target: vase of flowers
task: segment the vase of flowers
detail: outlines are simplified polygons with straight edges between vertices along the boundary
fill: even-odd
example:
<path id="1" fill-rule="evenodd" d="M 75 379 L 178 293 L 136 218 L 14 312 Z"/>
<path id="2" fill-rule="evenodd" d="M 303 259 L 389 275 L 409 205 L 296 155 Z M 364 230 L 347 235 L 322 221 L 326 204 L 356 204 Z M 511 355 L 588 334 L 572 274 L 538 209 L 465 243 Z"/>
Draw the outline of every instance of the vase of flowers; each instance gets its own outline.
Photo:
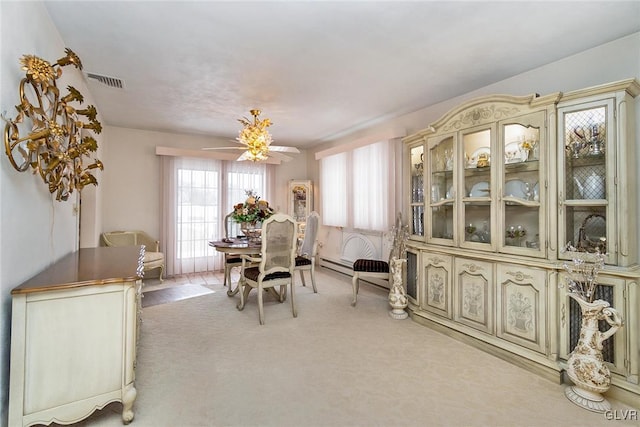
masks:
<path id="1" fill-rule="evenodd" d="M 599 299 L 594 301 L 598 274 L 604 263 L 605 255 L 600 253 L 598 249 L 593 253 L 579 252 L 574 246 L 568 245 L 566 251 L 572 253 L 572 263 L 563 263 L 563 267 L 568 274 L 567 284 L 569 291 L 569 296 L 579 304 L 581 311 L 581 325 L 579 341 L 571 353 L 567 362 L 567 375 L 574 385 L 566 388 L 565 393 L 566 397 L 576 404 L 586 409 L 596 412 L 605 412 L 611 409 L 610 403 L 601 395 L 609 389 L 611 381 L 611 374 L 602 357 L 603 342 L 617 332 L 622 326 L 622 319 L 618 311 L 611 307 L 609 302 Z M 609 329 L 601 333 L 598 323 L 603 320 L 609 325 Z"/>
<path id="2" fill-rule="evenodd" d="M 275 213 L 267 201 L 262 199 L 252 190 L 246 190 L 245 193 L 247 197 L 243 203 L 239 203 L 234 206 L 234 210 L 232 216 L 233 220 L 239 223 L 242 232 L 252 241 L 259 241 L 261 232 L 261 223 Z"/>

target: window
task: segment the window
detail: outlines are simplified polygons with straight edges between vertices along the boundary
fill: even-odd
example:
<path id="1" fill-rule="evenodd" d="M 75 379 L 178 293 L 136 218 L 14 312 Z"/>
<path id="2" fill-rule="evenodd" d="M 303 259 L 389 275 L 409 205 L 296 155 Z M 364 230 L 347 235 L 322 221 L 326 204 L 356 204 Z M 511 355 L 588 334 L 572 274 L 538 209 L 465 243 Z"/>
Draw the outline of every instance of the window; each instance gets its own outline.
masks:
<path id="1" fill-rule="evenodd" d="M 223 268 L 222 256 L 209 246 L 209 241 L 221 239 L 224 235 L 224 218 L 231 211 L 234 204 L 245 201 L 245 190 L 253 190 L 268 200 L 268 195 L 271 169 L 264 164 L 255 164 L 247 162 L 236 162 L 207 159 L 172 157 L 165 156 L 163 162 L 166 176 L 163 193 L 163 228 L 166 250 L 167 275 L 219 270 Z"/>
<path id="2" fill-rule="evenodd" d="M 320 195 L 324 225 L 340 227 L 351 227 L 364 230 L 379 231 L 386 231 L 392 222 L 395 209 L 395 200 L 392 196 L 395 185 L 395 144 L 391 141 L 383 141 L 358 147 L 351 150 L 322 157 L 320 170 L 321 190 Z"/>
<path id="3" fill-rule="evenodd" d="M 220 218 L 218 214 L 221 196 L 220 173 L 220 162 L 195 160 L 194 162 L 182 162 L 177 168 L 176 216 L 176 258 L 183 260 L 197 259 L 209 256 L 208 241 L 218 234 Z"/>

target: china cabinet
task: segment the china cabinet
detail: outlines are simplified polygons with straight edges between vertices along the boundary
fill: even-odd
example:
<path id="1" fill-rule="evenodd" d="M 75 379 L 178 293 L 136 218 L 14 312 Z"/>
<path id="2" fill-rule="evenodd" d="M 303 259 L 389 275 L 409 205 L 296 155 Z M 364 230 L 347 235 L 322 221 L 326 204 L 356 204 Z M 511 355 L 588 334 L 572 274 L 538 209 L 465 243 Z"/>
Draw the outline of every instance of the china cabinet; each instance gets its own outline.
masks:
<path id="1" fill-rule="evenodd" d="M 305 226 L 307 218 L 313 209 L 313 201 L 312 182 L 309 180 L 289 180 L 289 215 L 293 217 L 296 222 L 298 229 L 299 238 L 303 238 Z"/>
<path id="2" fill-rule="evenodd" d="M 452 110 L 425 129 L 404 138 L 407 188 L 405 203 L 411 234 L 407 250 L 419 256 L 407 265 L 408 277 L 416 277 L 417 288 L 408 308 L 414 320 L 461 339 L 559 382 L 569 355 L 578 340 L 581 311 L 567 294 L 562 264 L 571 257 L 563 250 L 569 242 L 583 251 L 607 253 L 600 292 L 625 317 L 625 332 L 617 334 L 606 344 L 610 349 L 604 352 L 615 376 L 613 384 L 636 398 L 640 395 L 639 375 L 638 314 L 638 258 L 636 172 L 635 98 L 640 92 L 640 84 L 632 79 L 571 92 L 523 96 L 495 95 L 471 100 Z"/>

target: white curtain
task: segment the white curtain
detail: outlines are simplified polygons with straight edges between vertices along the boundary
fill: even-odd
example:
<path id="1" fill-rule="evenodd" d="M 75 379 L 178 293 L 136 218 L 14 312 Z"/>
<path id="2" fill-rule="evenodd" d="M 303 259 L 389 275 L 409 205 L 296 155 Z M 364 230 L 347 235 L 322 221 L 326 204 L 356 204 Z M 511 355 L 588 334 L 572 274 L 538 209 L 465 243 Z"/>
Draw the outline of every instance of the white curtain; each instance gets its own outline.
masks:
<path id="1" fill-rule="evenodd" d="M 354 150 L 352 155 L 353 161 L 352 197 L 353 203 L 353 227 L 358 229 L 378 231 L 386 231 L 390 225 L 390 216 L 389 207 L 391 203 L 390 196 L 391 169 L 393 164 L 391 145 L 387 140 L 358 148 Z"/>
<path id="2" fill-rule="evenodd" d="M 207 158 L 188 158 L 169 156 L 162 156 L 162 221 L 161 240 L 165 257 L 167 276 L 209 271 L 222 270 L 224 267 L 222 255 L 209 245 L 209 241 L 222 239 L 224 235 L 224 218 L 231 211 L 234 204 L 242 202 L 246 199 L 245 190 L 253 190 L 265 200 L 272 194 L 273 168 L 259 163 L 224 161 Z"/>
<path id="3" fill-rule="evenodd" d="M 272 166 L 264 163 L 246 162 L 228 162 L 226 170 L 226 181 L 227 197 L 226 206 L 227 212 L 231 212 L 234 205 L 246 201 L 246 190 L 252 190 L 262 199 L 272 202 L 270 198 L 272 194 L 269 183 L 269 175 L 268 170 L 273 170 L 267 166 Z"/>
<path id="4" fill-rule="evenodd" d="M 221 214 L 222 180 L 222 162 L 218 160 L 172 157 L 164 157 L 163 221 L 164 241 L 166 245 L 165 258 L 168 275 L 182 274 L 223 269 L 222 257 L 208 243 L 212 240 L 219 240 L 222 235 L 224 214 Z"/>
<path id="5" fill-rule="evenodd" d="M 347 198 L 349 186 L 347 180 L 347 153 L 340 153 L 333 155 L 321 158 L 320 173 L 321 186 L 320 184 L 322 213 L 323 222 L 325 226 L 346 227 L 348 224 L 348 210 Z"/>
<path id="6" fill-rule="evenodd" d="M 397 183 L 396 170 L 396 155 L 395 140 L 369 144 L 347 151 L 322 157 L 320 170 L 321 190 L 320 196 L 324 226 L 351 227 L 362 230 L 377 231 L 387 231 L 391 225 L 395 216 L 396 204 L 394 189 Z"/>

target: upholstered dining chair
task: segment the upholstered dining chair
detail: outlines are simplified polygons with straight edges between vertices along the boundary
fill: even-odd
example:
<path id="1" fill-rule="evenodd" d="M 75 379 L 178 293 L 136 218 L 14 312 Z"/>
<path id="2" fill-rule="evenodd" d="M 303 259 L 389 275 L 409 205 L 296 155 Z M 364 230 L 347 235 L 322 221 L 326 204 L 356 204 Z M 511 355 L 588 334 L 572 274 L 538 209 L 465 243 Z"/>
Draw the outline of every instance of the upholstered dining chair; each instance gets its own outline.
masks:
<path id="1" fill-rule="evenodd" d="M 298 254 L 295 259 L 295 270 L 299 272 L 303 286 L 306 286 L 304 271 L 310 271 L 311 280 L 314 293 L 317 293 L 317 290 L 315 278 L 315 269 L 317 250 L 317 235 L 319 227 L 320 217 L 318 213 L 314 211 L 311 212 L 306 221 L 303 241 Z"/>
<path id="2" fill-rule="evenodd" d="M 396 215 L 396 221 L 392 231 L 394 231 L 393 242 L 388 261 L 365 259 L 358 259 L 354 262 L 353 267 L 352 285 L 353 293 L 353 299 L 351 305 L 355 307 L 357 302 L 357 296 L 359 289 L 359 280 L 364 278 L 385 280 L 392 284 L 392 273 L 390 268 L 391 260 L 394 256 L 399 257 L 403 257 L 402 250 L 404 243 L 402 233 L 404 227 L 402 223 L 402 216 L 400 212 Z"/>
<path id="3" fill-rule="evenodd" d="M 143 269 L 145 273 L 152 270 L 160 269 L 159 276 L 160 283 L 163 281 L 163 277 L 165 265 L 165 256 L 159 249 L 159 241 L 154 239 L 143 231 L 136 230 L 134 231 L 121 231 L 105 232 L 101 234 L 102 241 L 105 246 L 117 247 L 120 246 L 130 246 L 145 245 L 145 253 L 143 261 Z"/>
<path id="4" fill-rule="evenodd" d="M 274 214 L 262 223 L 262 239 L 260 256 L 242 255 L 242 268 L 239 283 L 240 302 L 237 306 L 238 310 L 243 310 L 251 289 L 256 288 L 258 301 L 259 319 L 260 325 L 264 324 L 264 318 L 263 297 L 266 289 L 275 293 L 275 287 L 281 288 L 278 296 L 280 303 L 284 301 L 286 294 L 286 286 L 290 287 L 290 301 L 293 317 L 297 317 L 297 311 L 295 303 L 295 286 L 293 286 L 293 277 L 297 244 L 296 224 L 292 217 L 284 214 Z M 258 266 L 249 266 L 255 262 Z"/>

